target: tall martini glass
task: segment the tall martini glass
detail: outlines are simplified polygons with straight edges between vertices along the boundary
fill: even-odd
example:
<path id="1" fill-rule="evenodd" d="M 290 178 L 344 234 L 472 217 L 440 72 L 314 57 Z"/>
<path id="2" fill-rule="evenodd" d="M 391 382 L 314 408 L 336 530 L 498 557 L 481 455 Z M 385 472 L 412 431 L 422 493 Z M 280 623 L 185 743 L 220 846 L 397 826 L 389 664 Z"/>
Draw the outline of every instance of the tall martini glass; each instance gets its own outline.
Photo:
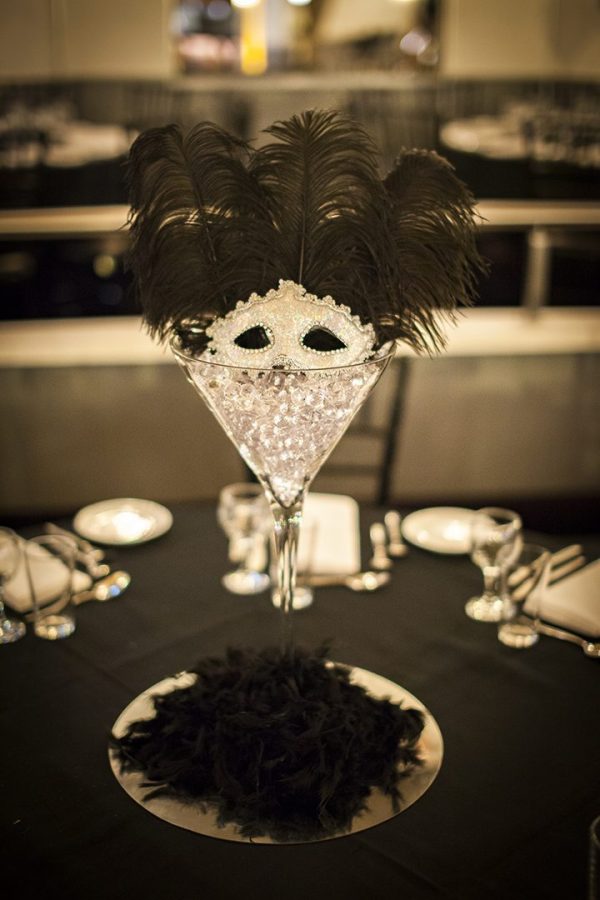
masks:
<path id="1" fill-rule="evenodd" d="M 394 354 L 394 348 L 388 345 L 365 362 L 330 368 L 257 368 L 220 363 L 204 358 L 206 351 L 197 351 L 186 346 L 179 335 L 173 334 L 171 347 L 187 378 L 204 400 L 246 463 L 262 484 L 274 518 L 275 543 L 278 556 L 278 583 L 280 598 L 282 652 L 291 652 L 293 647 L 292 614 L 298 540 L 304 499 L 309 486 L 380 378 Z"/>

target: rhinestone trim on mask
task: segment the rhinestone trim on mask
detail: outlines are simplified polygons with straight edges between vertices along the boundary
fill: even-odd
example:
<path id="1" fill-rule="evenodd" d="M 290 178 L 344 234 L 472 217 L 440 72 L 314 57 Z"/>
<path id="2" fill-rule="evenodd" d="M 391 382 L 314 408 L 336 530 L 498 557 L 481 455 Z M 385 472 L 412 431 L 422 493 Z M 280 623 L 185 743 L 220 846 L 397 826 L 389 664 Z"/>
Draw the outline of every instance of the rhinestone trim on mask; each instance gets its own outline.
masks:
<path id="1" fill-rule="evenodd" d="M 304 287 L 292 281 L 280 280 L 278 288 L 269 290 L 264 296 L 253 293 L 248 300 L 238 302 L 233 310 L 212 322 L 205 332 L 210 341 L 204 356 L 216 361 L 242 366 L 258 353 L 264 358 L 266 366 L 280 365 L 280 359 L 285 358 L 288 368 L 328 368 L 334 365 L 344 365 L 367 360 L 371 354 L 375 343 L 375 331 L 371 324 L 363 324 L 358 316 L 353 315 L 349 307 L 336 303 L 331 296 L 321 298 L 306 292 Z M 306 346 L 301 342 L 314 327 L 327 329 L 346 346 L 330 350 L 320 350 Z M 241 347 L 233 342 L 247 330 L 259 326 L 263 328 L 272 342 L 267 347 L 251 349 Z M 245 321 L 245 327 L 240 327 L 240 317 Z M 256 318 L 251 317 L 256 311 Z"/>

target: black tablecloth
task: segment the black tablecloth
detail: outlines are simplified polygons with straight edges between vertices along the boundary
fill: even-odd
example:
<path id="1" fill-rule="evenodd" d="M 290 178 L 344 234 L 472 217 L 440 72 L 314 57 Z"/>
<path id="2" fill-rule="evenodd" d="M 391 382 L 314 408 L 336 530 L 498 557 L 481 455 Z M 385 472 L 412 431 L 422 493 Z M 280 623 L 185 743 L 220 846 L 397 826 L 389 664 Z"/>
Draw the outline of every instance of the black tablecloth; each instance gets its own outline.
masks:
<path id="1" fill-rule="evenodd" d="M 279 620 L 267 594 L 251 598 L 227 595 L 219 581 L 227 567 L 225 538 L 217 529 L 213 507 L 176 506 L 173 530 L 153 543 L 109 551 L 111 563 L 132 573 L 133 583 L 125 595 L 110 603 L 89 603 L 77 612 L 77 631 L 70 639 L 55 643 L 37 640 L 31 632 L 20 642 L 0 648 L 2 747 L 0 804 L 2 819 L 0 886 L 14 885 L 15 897 L 185 900 L 189 898 L 377 900 L 446 898 L 484 900 L 503 898 L 584 898 L 590 821 L 600 813 L 600 665 L 574 646 L 545 638 L 529 651 L 510 650 L 497 642 L 495 626 L 472 622 L 464 614 L 464 601 L 481 587 L 481 573 L 464 557 L 443 557 L 415 549 L 395 565 L 391 585 L 375 594 L 353 594 L 343 589 L 319 589 L 313 606 L 294 616 L 298 642 L 311 648 L 332 637 L 334 659 L 372 670 L 404 686 L 427 705 L 441 726 L 446 749 L 442 770 L 430 790 L 409 810 L 368 832 L 311 845 L 277 846 L 237 844 L 199 836 L 164 823 L 134 803 L 115 781 L 107 761 L 107 735 L 117 715 L 140 691 L 208 654 L 219 654 L 229 645 L 261 646 L 277 643 Z M 590 560 L 599 554 L 600 540 L 587 536 L 582 540 Z M 553 549 L 577 537 L 546 539 Z M 376 511 L 363 511 L 363 527 L 376 518 Z"/>

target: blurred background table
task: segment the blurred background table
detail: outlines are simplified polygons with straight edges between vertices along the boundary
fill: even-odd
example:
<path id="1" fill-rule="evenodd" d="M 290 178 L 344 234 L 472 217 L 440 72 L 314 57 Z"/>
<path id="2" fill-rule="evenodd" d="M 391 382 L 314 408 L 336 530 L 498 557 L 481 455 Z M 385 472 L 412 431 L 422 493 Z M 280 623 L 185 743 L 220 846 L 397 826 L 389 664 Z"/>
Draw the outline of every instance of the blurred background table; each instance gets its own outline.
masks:
<path id="1" fill-rule="evenodd" d="M 278 641 L 278 616 L 266 594 L 251 598 L 228 595 L 219 583 L 227 566 L 225 537 L 218 529 L 213 505 L 185 504 L 173 507 L 174 528 L 156 542 L 108 551 L 113 566 L 132 572 L 132 586 L 113 603 L 90 603 L 78 610 L 75 636 L 53 645 L 32 636 L 0 651 L 0 683 L 2 691 L 2 883 L 24 896 L 129 900 L 197 897 L 302 900 L 307 897 L 382 900 L 386 898 L 482 900 L 584 897 L 590 822 L 600 811 L 599 745 L 599 664 L 571 645 L 545 638 L 530 651 L 512 651 L 497 642 L 495 626 L 473 622 L 464 615 L 464 601 L 480 588 L 481 574 L 466 557 L 438 556 L 416 549 L 394 566 L 391 585 L 372 595 L 357 595 L 343 589 L 319 589 L 312 607 L 296 615 L 297 641 L 310 648 L 332 638 L 332 658 L 377 672 L 409 689 L 429 707 L 443 731 L 446 758 L 435 784 L 415 806 L 373 830 L 323 843 L 294 846 L 252 846 L 205 838 L 170 826 L 138 807 L 119 787 L 108 766 L 107 741 L 113 721 L 134 696 L 154 683 L 232 645 L 263 646 Z M 600 534 L 581 538 L 590 561 L 600 554 Z M 382 511 L 362 509 L 363 547 L 367 549 L 367 528 Z M 534 536 L 556 549 L 579 536 Z"/>

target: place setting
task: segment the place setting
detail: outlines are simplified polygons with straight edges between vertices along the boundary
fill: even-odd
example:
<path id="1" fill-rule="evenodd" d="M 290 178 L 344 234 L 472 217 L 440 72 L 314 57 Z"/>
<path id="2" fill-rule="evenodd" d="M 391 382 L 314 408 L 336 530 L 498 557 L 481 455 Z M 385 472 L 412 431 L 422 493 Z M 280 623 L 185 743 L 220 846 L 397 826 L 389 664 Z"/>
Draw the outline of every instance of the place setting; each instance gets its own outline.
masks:
<path id="1" fill-rule="evenodd" d="M 44 524 L 44 533 L 25 537 L 8 527 L 0 526 L 0 643 L 12 643 L 24 637 L 29 625 L 36 637 L 51 641 L 61 640 L 70 637 L 76 631 L 76 610 L 84 604 L 95 602 L 103 603 L 114 600 L 124 593 L 131 583 L 131 575 L 126 571 L 114 567 L 107 561 L 104 549 L 89 542 L 79 534 L 50 522 Z M 19 618 L 12 618 L 14 612 Z"/>

